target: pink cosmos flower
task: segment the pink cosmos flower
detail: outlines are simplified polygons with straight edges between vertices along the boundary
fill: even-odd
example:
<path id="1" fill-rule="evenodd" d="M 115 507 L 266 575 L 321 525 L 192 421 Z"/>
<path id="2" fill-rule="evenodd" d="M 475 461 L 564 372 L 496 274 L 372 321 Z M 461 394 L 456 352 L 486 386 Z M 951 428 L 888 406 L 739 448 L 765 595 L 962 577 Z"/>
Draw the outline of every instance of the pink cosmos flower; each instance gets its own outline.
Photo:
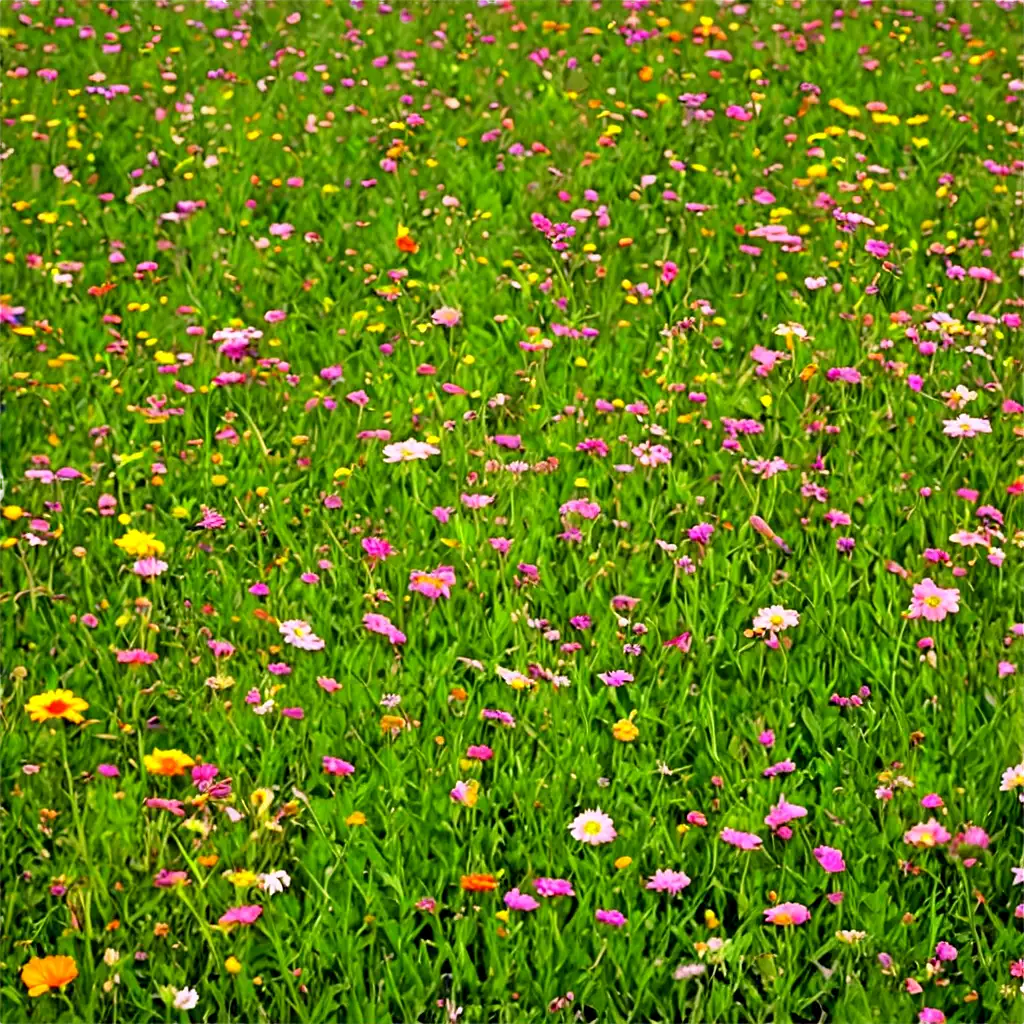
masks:
<path id="1" fill-rule="evenodd" d="M 603 673 L 599 673 L 598 678 L 608 686 L 616 688 L 621 686 L 634 680 L 634 676 L 628 672 L 621 670 L 612 670 L 614 671 Z"/>
<path id="2" fill-rule="evenodd" d="M 432 315 L 432 320 L 435 325 L 449 328 L 453 328 L 461 323 L 462 316 L 461 312 L 451 307 L 444 306 L 436 310 Z"/>
<path id="3" fill-rule="evenodd" d="M 243 925 L 250 925 L 255 923 L 261 915 L 263 911 L 262 907 L 255 905 L 245 905 L 231 908 L 219 918 L 218 924 L 225 928 L 236 924 Z"/>
<path id="4" fill-rule="evenodd" d="M 904 834 L 904 842 L 920 849 L 931 848 L 949 842 L 951 835 L 944 827 L 933 818 L 926 823 L 920 823 L 914 826 Z"/>
<path id="5" fill-rule="evenodd" d="M 947 1018 L 943 1012 L 937 1008 L 925 1007 L 918 1013 L 918 1019 L 921 1024 L 945 1024 Z"/>
<path id="6" fill-rule="evenodd" d="M 763 910 L 766 922 L 781 927 L 802 925 L 811 919 L 811 915 L 807 907 L 800 903 L 788 902 Z"/>
<path id="7" fill-rule="evenodd" d="M 311 626 L 303 620 L 287 620 L 279 624 L 279 631 L 283 638 L 284 642 L 301 650 L 312 651 L 322 650 L 325 646 L 325 642 L 314 633 Z"/>
<path id="8" fill-rule="evenodd" d="M 466 758 L 471 760 L 488 761 L 493 757 L 493 749 L 486 745 L 471 745 L 467 750 Z"/>
<path id="9" fill-rule="evenodd" d="M 906 616 L 910 619 L 922 618 L 932 622 L 943 621 L 948 614 L 958 613 L 960 592 L 957 588 L 942 588 L 937 586 L 931 578 L 926 578 L 914 586 L 912 600 Z"/>
<path id="10" fill-rule="evenodd" d="M 825 846 L 821 846 L 813 849 L 813 854 L 824 871 L 828 873 L 841 873 L 845 871 L 845 864 L 841 850 Z"/>
<path id="11" fill-rule="evenodd" d="M 595 917 L 598 922 L 618 928 L 623 927 L 627 922 L 626 918 L 619 910 L 610 910 L 598 909 L 595 913 Z"/>
<path id="12" fill-rule="evenodd" d="M 341 777 L 352 775 L 356 768 L 350 763 L 341 759 L 331 756 L 325 755 L 322 759 L 322 765 L 324 772 L 331 775 Z"/>
<path id="13" fill-rule="evenodd" d="M 962 414 L 954 419 L 944 421 L 944 434 L 950 436 L 973 438 L 980 433 L 987 434 L 991 433 L 991 427 L 988 419 L 972 417 L 966 414 Z"/>

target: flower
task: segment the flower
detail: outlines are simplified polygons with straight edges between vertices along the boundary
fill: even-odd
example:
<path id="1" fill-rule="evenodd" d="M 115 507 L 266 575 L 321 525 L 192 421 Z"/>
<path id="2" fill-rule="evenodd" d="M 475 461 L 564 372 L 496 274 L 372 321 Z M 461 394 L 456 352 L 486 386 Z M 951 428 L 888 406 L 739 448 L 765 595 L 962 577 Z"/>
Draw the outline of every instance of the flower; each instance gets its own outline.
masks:
<path id="1" fill-rule="evenodd" d="M 131 529 L 123 537 L 116 539 L 113 543 L 129 554 L 141 558 L 154 555 L 162 555 L 166 549 L 166 545 L 157 539 L 154 534 L 145 533 L 138 530 Z"/>
<path id="2" fill-rule="evenodd" d="M 253 925 L 263 913 L 263 908 L 257 905 L 243 905 L 230 908 L 219 918 L 218 923 L 221 927 L 228 928 L 234 925 Z"/>
<path id="3" fill-rule="evenodd" d="M 469 807 L 474 807 L 478 801 L 479 791 L 479 784 L 476 779 L 469 782 L 458 781 L 450 792 L 450 797 L 453 802 L 459 803 Z"/>
<path id="4" fill-rule="evenodd" d="M 958 613 L 960 592 L 958 588 L 942 588 L 937 586 L 930 577 L 913 587 L 913 595 L 907 615 L 909 619 L 923 618 L 932 622 L 943 621 L 947 615 Z"/>
<path id="5" fill-rule="evenodd" d="M 801 806 L 789 803 L 785 799 L 784 795 L 780 795 L 778 802 L 764 819 L 764 823 L 773 829 L 777 829 L 793 820 L 806 816 L 808 810 Z"/>
<path id="6" fill-rule="evenodd" d="M 978 433 L 991 434 L 991 427 L 988 419 L 972 417 L 966 414 L 962 414 L 954 419 L 944 420 L 944 435 L 951 436 L 974 438 Z"/>
<path id="7" fill-rule="evenodd" d="M 279 631 L 284 638 L 284 642 L 301 650 L 312 651 L 322 650 L 326 643 L 314 633 L 311 626 L 303 620 L 287 620 L 279 624 Z"/>
<path id="8" fill-rule="evenodd" d="M 925 1007 L 918 1013 L 918 1021 L 922 1024 L 945 1024 L 946 1020 L 945 1014 L 937 1008 Z"/>
<path id="9" fill-rule="evenodd" d="M 514 888 L 507 893 L 504 897 L 505 904 L 512 910 L 516 910 L 528 912 L 536 910 L 540 906 L 539 902 L 530 895 L 522 893 L 518 888 Z"/>
<path id="10" fill-rule="evenodd" d="M 660 892 L 669 892 L 674 896 L 690 885 L 691 880 L 684 872 L 658 869 L 646 884 L 645 889 Z"/>
<path id="11" fill-rule="evenodd" d="M 144 764 L 146 769 L 150 774 L 167 776 L 185 775 L 185 769 L 192 767 L 195 763 L 193 758 L 177 749 L 165 750 L 156 748 L 144 757 Z"/>
<path id="12" fill-rule="evenodd" d="M 283 892 L 285 888 L 290 888 L 291 878 L 289 874 L 282 870 L 276 870 L 268 873 L 263 873 L 258 876 L 261 888 L 270 896 Z"/>
<path id="13" fill-rule="evenodd" d="M 575 893 L 570 882 L 563 879 L 558 879 L 543 877 L 535 879 L 534 886 L 539 895 L 546 898 L 552 898 L 562 896 L 575 896 Z"/>
<path id="14" fill-rule="evenodd" d="M 497 887 L 497 881 L 492 874 L 471 874 L 461 876 L 460 883 L 461 888 L 465 891 L 472 892 L 487 892 L 494 891 Z"/>
<path id="15" fill-rule="evenodd" d="M 440 454 L 440 450 L 429 444 L 411 438 L 405 441 L 389 444 L 383 448 L 384 461 L 389 464 L 407 462 L 418 460 L 425 460 L 431 456 Z"/>
<path id="16" fill-rule="evenodd" d="M 151 556 L 135 561 L 133 568 L 133 572 L 137 575 L 145 579 L 154 579 L 160 575 L 168 569 L 168 563 Z"/>
<path id="17" fill-rule="evenodd" d="M 767 909 L 763 912 L 767 922 L 781 927 L 801 925 L 807 922 L 811 916 L 807 907 L 799 903 L 787 902 Z"/>
<path id="18" fill-rule="evenodd" d="M 762 840 L 757 835 L 740 831 L 730 828 L 724 828 L 720 833 L 720 839 L 725 842 L 738 848 L 748 851 L 758 849 L 762 846 Z"/>
<path id="19" fill-rule="evenodd" d="M 845 871 L 845 864 L 841 850 L 825 846 L 821 846 L 814 849 L 813 853 L 818 862 L 825 872 L 830 873 L 841 873 Z"/>
<path id="20" fill-rule="evenodd" d="M 579 841 L 591 845 L 600 845 L 613 841 L 617 835 L 612 818 L 598 808 L 594 810 L 587 810 L 578 815 L 568 826 L 572 836 Z"/>
<path id="21" fill-rule="evenodd" d="M 627 922 L 627 918 L 618 910 L 610 910 L 598 909 L 595 913 L 595 917 L 598 922 L 619 928 L 624 926 Z"/>
<path id="22" fill-rule="evenodd" d="M 612 728 L 612 732 L 615 739 L 621 742 L 633 742 L 639 735 L 639 729 L 632 720 L 631 718 L 624 718 L 617 721 Z"/>
<path id="23" fill-rule="evenodd" d="M 941 845 L 951 840 L 951 834 L 939 823 L 932 817 L 927 823 L 919 823 L 904 834 L 904 842 L 917 848 L 922 849 L 931 848 L 937 845 Z"/>
<path id="24" fill-rule="evenodd" d="M 625 670 L 617 669 L 610 672 L 599 673 L 597 677 L 609 687 L 618 687 L 634 680 L 634 676 Z"/>
<path id="25" fill-rule="evenodd" d="M 91 706 L 83 699 L 76 696 L 72 691 L 64 689 L 56 689 L 32 696 L 23 708 L 28 712 L 32 721 L 41 723 L 53 718 L 60 718 L 78 724 L 84 721 L 82 713 Z"/>
<path id="26" fill-rule="evenodd" d="M 1000 787 L 1000 791 L 1005 792 L 1020 787 L 1024 787 L 1024 762 L 1007 768 L 1003 773 Z"/>
<path id="27" fill-rule="evenodd" d="M 787 609 L 780 605 L 775 605 L 759 609 L 753 621 L 753 628 L 759 630 L 771 633 L 779 632 L 799 624 L 799 614 L 795 611 Z"/>
<path id="28" fill-rule="evenodd" d="M 21 979 L 28 989 L 28 995 L 33 998 L 44 994 L 51 989 L 62 988 L 73 981 L 78 975 L 77 962 L 71 957 L 58 955 L 41 958 L 33 956 L 21 970 Z"/>
<path id="29" fill-rule="evenodd" d="M 336 776 L 347 776 L 353 774 L 355 769 L 354 765 L 341 759 L 328 755 L 324 755 L 322 759 L 322 766 L 325 773 Z"/>
<path id="30" fill-rule="evenodd" d="M 174 989 L 173 1008 L 181 1010 L 189 1010 L 195 1007 L 198 1002 L 198 993 L 196 989 L 192 988 Z"/>
<path id="31" fill-rule="evenodd" d="M 410 573 L 409 591 L 422 594 L 432 600 L 436 600 L 441 597 L 447 599 L 451 597 L 451 586 L 455 586 L 456 580 L 454 569 L 449 566 L 440 566 L 432 572 L 425 570 L 415 570 Z"/>
<path id="32" fill-rule="evenodd" d="M 432 315 L 432 320 L 435 325 L 450 328 L 458 326 L 462 318 L 462 313 L 451 307 L 444 306 L 436 310 Z"/>

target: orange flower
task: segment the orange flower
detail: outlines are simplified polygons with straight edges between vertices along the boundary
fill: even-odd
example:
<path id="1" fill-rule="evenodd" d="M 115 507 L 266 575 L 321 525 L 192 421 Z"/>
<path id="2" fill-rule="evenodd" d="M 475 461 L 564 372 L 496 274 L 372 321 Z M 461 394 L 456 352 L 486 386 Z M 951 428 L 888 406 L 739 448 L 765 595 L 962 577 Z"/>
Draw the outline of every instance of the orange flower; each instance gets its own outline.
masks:
<path id="1" fill-rule="evenodd" d="M 413 254 L 418 252 L 419 246 L 412 237 L 408 228 L 400 224 L 398 228 L 396 240 L 396 246 L 400 251 Z"/>
<path id="2" fill-rule="evenodd" d="M 21 970 L 21 979 L 26 986 L 30 997 L 37 997 L 52 989 L 62 988 L 74 980 L 78 975 L 77 965 L 73 957 L 61 956 L 48 956 L 44 958 L 33 957 Z"/>
<path id="3" fill-rule="evenodd" d="M 167 750 L 154 749 L 151 754 L 145 755 L 144 760 L 146 771 L 153 775 L 176 776 L 185 774 L 185 769 L 194 765 L 194 760 L 188 755 L 177 749 Z"/>
<path id="4" fill-rule="evenodd" d="M 496 889 L 498 884 L 496 879 L 491 874 L 471 874 L 462 876 L 460 883 L 462 889 L 469 892 L 490 892 Z"/>
<path id="5" fill-rule="evenodd" d="M 383 733 L 398 734 L 406 725 L 406 721 L 403 717 L 394 715 L 383 715 L 380 721 L 380 726 Z"/>

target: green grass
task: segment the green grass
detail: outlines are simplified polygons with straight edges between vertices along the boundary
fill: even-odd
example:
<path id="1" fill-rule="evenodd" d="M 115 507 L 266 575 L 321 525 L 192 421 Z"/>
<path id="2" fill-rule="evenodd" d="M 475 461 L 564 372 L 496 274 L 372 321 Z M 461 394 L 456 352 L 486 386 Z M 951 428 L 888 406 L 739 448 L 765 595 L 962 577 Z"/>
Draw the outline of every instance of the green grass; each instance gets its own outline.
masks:
<path id="1" fill-rule="evenodd" d="M 673 1021 L 912 1021 L 928 1006 L 952 1021 L 1024 1022 L 1020 988 L 1022 805 L 999 781 L 1024 755 L 1021 647 L 1022 596 L 1020 263 L 1019 14 L 994 4 L 831 5 L 719 4 L 397 4 L 391 13 L 324 4 L 62 6 L 50 1 L 0 9 L 3 297 L 2 360 L 0 582 L 2 620 L 0 1017 L 6 1021 L 452 1021 Z M 204 799 L 190 776 L 162 777 L 144 766 L 155 747 L 216 765 L 231 794 Z M 31 957 L 73 956 L 79 975 L 63 990 L 30 997 L 20 973 Z M 913 848 L 903 834 L 935 816 L 953 837 L 973 824 L 988 834 L 988 849 Z M 905 614 L 923 577 L 959 591 L 959 611 L 934 624 Z M 89 702 L 83 722 L 30 720 L 26 703 L 60 687 Z M 146 581 L 116 542 L 133 529 L 158 537 L 168 570 Z M 536 877 L 568 878 L 576 894 L 497 917 L 511 888 L 532 894 Z M 614 818 L 616 840 L 590 848 L 569 835 L 576 814 L 598 806 Z M 379 431 L 435 444 L 441 454 L 405 465 L 385 464 Z M 800 614 L 775 650 L 751 629 L 758 610 L 777 604 Z M 213 332 L 248 324 L 264 334 L 238 364 L 217 353 Z M 411 571 L 454 568 L 449 599 L 408 592 Z M 808 810 L 785 840 L 763 821 L 781 795 Z M 277 623 L 304 619 L 325 643 L 319 652 L 284 646 Z M 225 872 L 289 873 L 284 893 L 234 886 Z M 764 910 L 788 901 L 809 907 L 810 921 L 788 929 L 765 924 Z M 644 889 L 656 869 L 685 871 L 692 883 L 675 898 Z M 942 427 L 962 412 L 989 421 L 992 432 L 954 439 Z M 573 225 L 564 259 L 530 218 Z M 759 834 L 763 848 L 744 853 L 718 838 L 723 827 Z M 821 845 L 842 849 L 846 872 L 827 876 L 811 852 Z M 645 467 L 631 449 L 645 441 L 669 448 L 670 464 Z M 253 926 L 218 926 L 229 906 L 262 906 Z M 363 628 L 367 613 L 388 614 L 404 644 Z M 793 252 L 755 232 L 770 222 L 802 240 Z M 558 511 L 575 498 L 600 505 L 595 521 Z M 386 537 L 396 552 L 374 565 L 361 544 Z M 760 424 L 730 448 L 723 418 Z M 463 892 L 469 873 L 494 874 L 495 892 Z M 755 345 L 789 356 L 759 376 Z M 749 524 L 760 515 L 792 550 L 789 556 Z M 475 807 L 452 801 L 453 786 L 479 781 Z M 751 463 L 775 457 L 790 468 L 762 480 Z M 948 276 L 947 265 L 991 270 L 995 280 Z M 325 755 L 354 764 L 350 777 L 324 774 Z M 64 467 L 82 476 L 49 482 L 25 473 Z M 940 941 L 957 947 L 958 958 L 928 969 Z M 118 651 L 157 653 L 153 665 L 119 663 Z M 832 208 L 873 220 L 843 232 Z M 462 313 L 450 330 L 431 323 L 443 305 Z M 640 735 L 623 743 L 612 728 L 632 716 Z M 459 764 L 477 744 L 493 747 L 491 761 Z M 155 887 L 160 871 L 185 872 L 186 885 Z M 227 519 L 222 529 L 196 528 L 208 507 Z M 622 911 L 623 929 L 596 922 L 597 909 Z M 619 668 L 636 678 L 615 689 L 598 677 Z M 703 122 L 678 97 L 705 92 Z M 199 992 L 191 1011 L 170 1005 L 184 987 Z M 976 393 L 962 411 L 948 403 L 958 385 Z M 485 708 L 512 713 L 514 729 L 481 717 Z M 706 546 L 687 538 L 698 522 L 715 527 Z M 860 383 L 828 379 L 837 367 L 856 367 Z M 495 669 L 518 671 L 531 685 L 510 687 Z M 950 537 L 990 526 L 977 547 Z M 606 443 L 607 458 L 578 449 L 589 438 Z M 406 719 L 398 734 L 381 730 L 386 713 Z M 520 452 L 495 444 L 495 435 L 520 435 Z M 695 962 L 705 973 L 676 981 L 676 968 Z M 231 657 L 214 658 L 209 640 L 233 644 Z M 663 644 L 689 631 L 689 653 Z M 801 324 L 789 347 L 776 325 Z M 180 815 L 144 803 L 181 800 Z M 832 703 L 867 690 L 860 707 Z M 399 250 L 400 225 L 419 251 Z"/>

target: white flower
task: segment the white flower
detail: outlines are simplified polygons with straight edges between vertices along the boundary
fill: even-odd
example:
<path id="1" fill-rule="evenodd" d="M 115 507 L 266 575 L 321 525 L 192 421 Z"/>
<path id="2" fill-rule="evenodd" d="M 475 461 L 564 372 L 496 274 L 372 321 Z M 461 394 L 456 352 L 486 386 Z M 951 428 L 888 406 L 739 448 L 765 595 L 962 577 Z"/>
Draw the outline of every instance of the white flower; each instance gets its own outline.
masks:
<path id="1" fill-rule="evenodd" d="M 259 875 L 261 886 L 266 893 L 271 896 L 284 891 L 284 889 L 290 887 L 291 879 L 287 872 L 280 870 Z"/>
<path id="2" fill-rule="evenodd" d="M 120 960 L 120 952 L 112 948 L 107 948 L 104 954 L 103 958 L 105 965 L 112 967 Z"/>
<path id="3" fill-rule="evenodd" d="M 178 990 L 174 990 L 175 994 L 173 1002 L 173 1008 L 181 1010 L 189 1010 L 195 1007 L 198 1002 L 198 994 L 196 989 L 192 988 L 185 988 Z"/>

